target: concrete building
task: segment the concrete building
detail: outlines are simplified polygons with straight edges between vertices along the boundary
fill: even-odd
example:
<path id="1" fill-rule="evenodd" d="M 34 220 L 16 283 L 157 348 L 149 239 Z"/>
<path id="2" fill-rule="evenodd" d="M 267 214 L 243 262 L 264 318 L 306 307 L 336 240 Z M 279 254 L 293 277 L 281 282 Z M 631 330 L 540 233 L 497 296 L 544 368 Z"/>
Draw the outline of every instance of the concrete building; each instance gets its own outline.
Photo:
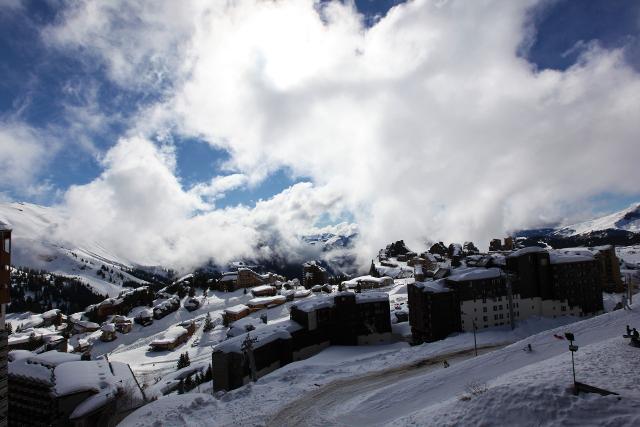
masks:
<path id="1" fill-rule="evenodd" d="M 555 317 L 567 315 L 582 316 L 597 314 L 603 310 L 599 263 L 593 255 L 586 253 L 569 253 L 554 251 L 550 252 L 539 247 L 529 247 L 514 252 L 506 258 L 505 272 L 500 268 L 464 267 L 452 270 L 450 275 L 443 279 L 429 282 L 418 282 L 408 285 L 408 293 L 412 334 L 417 342 L 441 339 L 451 333 L 498 326 L 511 325 L 517 321 L 533 316 Z"/>
<path id="2" fill-rule="evenodd" d="M 310 289 L 314 286 L 319 285 L 321 286 L 326 283 L 328 278 L 326 269 L 317 264 L 315 261 L 309 261 L 303 264 L 303 285 L 306 289 Z"/>
<path id="3" fill-rule="evenodd" d="M 105 360 L 83 361 L 80 355 L 53 351 L 40 354 L 35 354 L 25 350 L 17 350 L 9 353 L 9 425 L 50 426 L 113 426 L 132 410 L 143 404 L 144 396 L 132 372 L 127 364 Z"/>
<path id="4" fill-rule="evenodd" d="M 308 358 L 330 345 L 357 345 L 387 342 L 391 339 L 391 329 L 389 299 L 387 294 L 378 292 L 356 294 L 349 292 L 342 292 L 335 295 L 319 297 L 292 304 L 290 320 L 266 325 L 223 342 L 215 347 L 212 357 L 212 361 L 215 390 L 230 390 L 241 386 L 251 381 L 252 375 L 259 378 L 291 362 Z"/>

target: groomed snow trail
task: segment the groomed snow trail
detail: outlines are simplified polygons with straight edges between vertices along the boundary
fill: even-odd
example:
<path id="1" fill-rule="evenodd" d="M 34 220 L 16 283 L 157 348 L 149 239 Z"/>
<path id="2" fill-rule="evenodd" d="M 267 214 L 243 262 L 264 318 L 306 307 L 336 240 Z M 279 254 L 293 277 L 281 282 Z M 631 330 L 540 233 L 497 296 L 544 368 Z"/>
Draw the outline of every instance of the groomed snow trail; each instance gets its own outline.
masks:
<path id="1" fill-rule="evenodd" d="M 346 425 L 336 419 L 340 414 L 347 413 L 356 407 L 370 393 L 379 392 L 387 386 L 400 384 L 405 380 L 413 379 L 417 375 L 441 369 L 445 360 L 452 366 L 459 362 L 474 357 L 474 348 L 439 355 L 406 365 L 375 372 L 353 378 L 340 379 L 326 385 L 286 405 L 267 422 L 267 426 L 273 427 L 288 426 L 313 426 Z M 510 343 L 482 346 L 477 349 L 479 355 L 504 347 Z"/>

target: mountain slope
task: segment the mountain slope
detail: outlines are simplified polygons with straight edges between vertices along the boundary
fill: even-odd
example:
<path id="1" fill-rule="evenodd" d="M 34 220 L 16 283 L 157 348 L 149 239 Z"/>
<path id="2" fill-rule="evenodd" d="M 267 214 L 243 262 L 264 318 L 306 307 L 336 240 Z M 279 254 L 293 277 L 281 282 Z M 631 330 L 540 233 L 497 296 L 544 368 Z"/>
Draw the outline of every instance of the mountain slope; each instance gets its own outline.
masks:
<path id="1" fill-rule="evenodd" d="M 122 289 L 123 283 L 130 281 L 140 283 L 146 283 L 127 272 L 134 266 L 130 263 L 114 255 L 97 242 L 89 240 L 82 242 L 72 242 L 61 237 L 59 229 L 65 218 L 64 213 L 55 208 L 23 203 L 11 203 L 9 204 L 0 204 L 0 220 L 9 224 L 12 228 L 12 264 L 46 271 L 60 275 L 75 278 L 89 284 L 96 293 L 116 296 Z"/>
<path id="2" fill-rule="evenodd" d="M 628 231 L 634 233 L 640 233 L 640 203 L 635 203 L 626 209 L 598 218 L 566 226 L 555 229 L 552 234 L 567 236 L 572 236 L 585 234 L 599 231 L 612 230 Z"/>

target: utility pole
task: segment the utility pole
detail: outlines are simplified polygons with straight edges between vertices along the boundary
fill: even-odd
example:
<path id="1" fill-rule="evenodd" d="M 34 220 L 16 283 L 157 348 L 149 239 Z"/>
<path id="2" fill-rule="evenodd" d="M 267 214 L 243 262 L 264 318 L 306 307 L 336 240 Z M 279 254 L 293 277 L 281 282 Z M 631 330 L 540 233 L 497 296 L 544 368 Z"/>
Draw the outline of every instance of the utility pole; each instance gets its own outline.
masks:
<path id="1" fill-rule="evenodd" d="M 574 386 L 574 394 L 578 395 L 578 390 L 577 386 L 575 369 L 574 356 L 574 352 L 578 351 L 578 346 L 573 344 L 573 342 L 575 338 L 573 333 L 568 332 L 564 334 L 566 338 L 570 343 L 569 345 L 569 349 L 571 353 L 572 365 L 573 376 Z"/>
<path id="2" fill-rule="evenodd" d="M 476 333 L 477 327 L 474 319 L 473 324 L 473 330 L 474 342 L 474 346 L 475 356 L 479 355 L 478 354 L 477 349 L 477 347 Z"/>

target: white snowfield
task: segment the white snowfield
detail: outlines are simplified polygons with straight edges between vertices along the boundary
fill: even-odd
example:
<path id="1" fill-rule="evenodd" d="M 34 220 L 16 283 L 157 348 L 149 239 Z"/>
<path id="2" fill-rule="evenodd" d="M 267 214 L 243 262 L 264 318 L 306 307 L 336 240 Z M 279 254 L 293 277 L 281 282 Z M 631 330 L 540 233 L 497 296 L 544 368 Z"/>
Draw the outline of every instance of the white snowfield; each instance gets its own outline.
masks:
<path id="1" fill-rule="evenodd" d="M 139 409 L 122 422 L 122 426 L 181 425 L 346 425 L 353 426 L 390 425 L 581 425 L 601 425 L 624 426 L 640 425 L 640 388 L 637 381 L 640 368 L 640 349 L 631 347 L 623 336 L 626 324 L 640 328 L 640 304 L 635 303 L 632 311 L 620 310 L 570 324 L 576 318 L 534 319 L 520 322 L 516 330 L 494 329 L 478 333 L 478 345 L 485 346 L 520 340 L 503 348 L 472 358 L 473 339 L 471 333 L 459 334 L 442 341 L 413 347 L 400 343 L 385 346 L 331 347 L 310 359 L 290 364 L 242 388 L 215 397 L 201 393 L 167 396 Z M 574 395 L 567 389 L 572 383 L 571 360 L 567 341 L 554 336 L 561 336 L 567 331 L 573 332 L 580 347 L 575 357 L 578 381 L 617 392 L 621 396 Z M 470 383 L 486 384 L 486 392 L 467 397 Z M 441 364 L 447 358 L 451 367 L 444 369 Z M 527 344 L 532 344 L 532 352 L 523 351 Z"/>
<path id="2" fill-rule="evenodd" d="M 640 203 L 634 203 L 625 209 L 605 216 L 575 224 L 565 226 L 558 229 L 555 233 L 562 235 L 570 236 L 582 234 L 594 231 L 598 231 L 610 229 L 616 229 L 634 232 L 640 232 Z"/>

